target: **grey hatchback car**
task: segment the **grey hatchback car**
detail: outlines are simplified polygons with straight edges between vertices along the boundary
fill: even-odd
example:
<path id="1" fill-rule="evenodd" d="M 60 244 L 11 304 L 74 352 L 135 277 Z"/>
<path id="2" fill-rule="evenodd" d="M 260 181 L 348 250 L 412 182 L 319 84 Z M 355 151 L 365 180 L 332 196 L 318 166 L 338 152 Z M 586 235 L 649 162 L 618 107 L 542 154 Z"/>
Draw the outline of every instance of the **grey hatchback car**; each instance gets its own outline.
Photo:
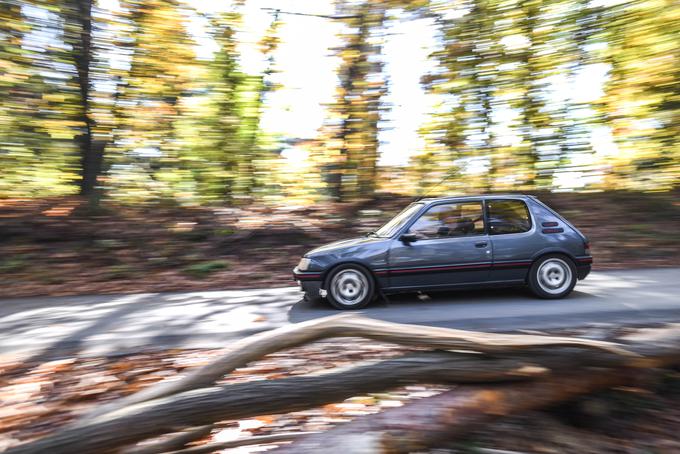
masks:
<path id="1" fill-rule="evenodd" d="M 521 195 L 485 195 L 424 199 L 413 203 L 379 229 L 363 237 L 336 242 L 319 247 L 305 254 L 292 273 L 309 300 L 327 299 L 337 309 L 359 309 L 370 303 L 377 295 L 404 292 L 447 290 L 473 287 L 526 285 L 538 298 L 563 298 L 572 291 L 577 280 L 584 279 L 590 272 L 592 260 L 588 239 L 564 218 L 533 196 Z"/>

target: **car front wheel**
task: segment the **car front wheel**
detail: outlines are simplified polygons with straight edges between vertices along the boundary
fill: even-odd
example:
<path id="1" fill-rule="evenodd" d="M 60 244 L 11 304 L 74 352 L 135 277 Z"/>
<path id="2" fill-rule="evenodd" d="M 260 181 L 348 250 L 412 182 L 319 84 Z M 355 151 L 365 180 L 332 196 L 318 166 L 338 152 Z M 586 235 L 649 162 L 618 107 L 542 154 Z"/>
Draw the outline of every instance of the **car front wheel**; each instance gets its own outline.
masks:
<path id="1" fill-rule="evenodd" d="M 528 284 L 532 292 L 538 297 L 548 299 L 556 299 L 566 297 L 573 289 L 577 280 L 577 274 L 575 266 L 571 260 L 565 256 L 559 255 L 550 255 L 539 258 L 532 266 L 529 273 Z"/>
<path id="2" fill-rule="evenodd" d="M 336 309 L 359 309 L 365 307 L 372 300 L 375 289 L 375 285 L 371 276 L 367 270 L 357 265 L 341 265 L 332 271 L 327 281 L 327 299 Z"/>

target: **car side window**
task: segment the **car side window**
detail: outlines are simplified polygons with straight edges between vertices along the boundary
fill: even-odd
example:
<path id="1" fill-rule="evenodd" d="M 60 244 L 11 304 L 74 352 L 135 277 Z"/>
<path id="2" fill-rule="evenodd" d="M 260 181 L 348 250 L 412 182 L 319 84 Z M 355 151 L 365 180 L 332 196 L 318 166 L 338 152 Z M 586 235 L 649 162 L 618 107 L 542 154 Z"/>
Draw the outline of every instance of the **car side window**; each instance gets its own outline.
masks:
<path id="1" fill-rule="evenodd" d="M 484 225 L 483 211 L 481 202 L 466 202 L 462 203 L 439 204 L 430 208 L 410 227 L 409 232 L 416 234 L 419 239 L 445 238 L 479 235 L 484 234 L 485 230 Z"/>
<path id="2" fill-rule="evenodd" d="M 527 206 L 523 201 L 519 200 L 488 200 L 486 205 L 487 207 L 487 217 L 489 225 L 489 232 L 491 235 L 520 233 L 529 231 L 531 228 L 531 220 Z"/>

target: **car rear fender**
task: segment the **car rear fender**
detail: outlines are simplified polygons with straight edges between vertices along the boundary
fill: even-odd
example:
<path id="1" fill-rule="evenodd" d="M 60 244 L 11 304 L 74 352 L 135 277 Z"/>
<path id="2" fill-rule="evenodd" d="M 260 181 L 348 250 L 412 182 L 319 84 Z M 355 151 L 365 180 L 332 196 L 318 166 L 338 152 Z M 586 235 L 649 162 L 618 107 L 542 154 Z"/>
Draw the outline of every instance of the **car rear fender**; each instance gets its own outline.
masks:
<path id="1" fill-rule="evenodd" d="M 531 258 L 532 263 L 538 260 L 542 257 L 546 255 L 553 254 L 559 254 L 567 256 L 576 266 L 577 262 L 576 257 L 570 252 L 564 248 L 554 247 L 548 247 L 550 248 L 545 248 L 541 250 L 534 254 Z"/>

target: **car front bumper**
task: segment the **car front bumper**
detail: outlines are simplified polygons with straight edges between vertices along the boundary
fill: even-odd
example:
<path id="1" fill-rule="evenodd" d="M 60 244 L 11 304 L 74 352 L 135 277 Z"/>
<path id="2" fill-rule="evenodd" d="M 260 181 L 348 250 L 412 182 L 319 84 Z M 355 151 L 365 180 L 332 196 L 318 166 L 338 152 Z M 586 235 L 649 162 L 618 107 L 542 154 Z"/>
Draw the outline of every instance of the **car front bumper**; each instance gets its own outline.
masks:
<path id="1" fill-rule="evenodd" d="M 296 267 L 293 271 L 293 277 L 301 288 L 309 297 L 316 298 L 320 297 L 320 293 L 322 282 L 322 274 L 319 272 L 309 271 L 301 272 Z"/>

